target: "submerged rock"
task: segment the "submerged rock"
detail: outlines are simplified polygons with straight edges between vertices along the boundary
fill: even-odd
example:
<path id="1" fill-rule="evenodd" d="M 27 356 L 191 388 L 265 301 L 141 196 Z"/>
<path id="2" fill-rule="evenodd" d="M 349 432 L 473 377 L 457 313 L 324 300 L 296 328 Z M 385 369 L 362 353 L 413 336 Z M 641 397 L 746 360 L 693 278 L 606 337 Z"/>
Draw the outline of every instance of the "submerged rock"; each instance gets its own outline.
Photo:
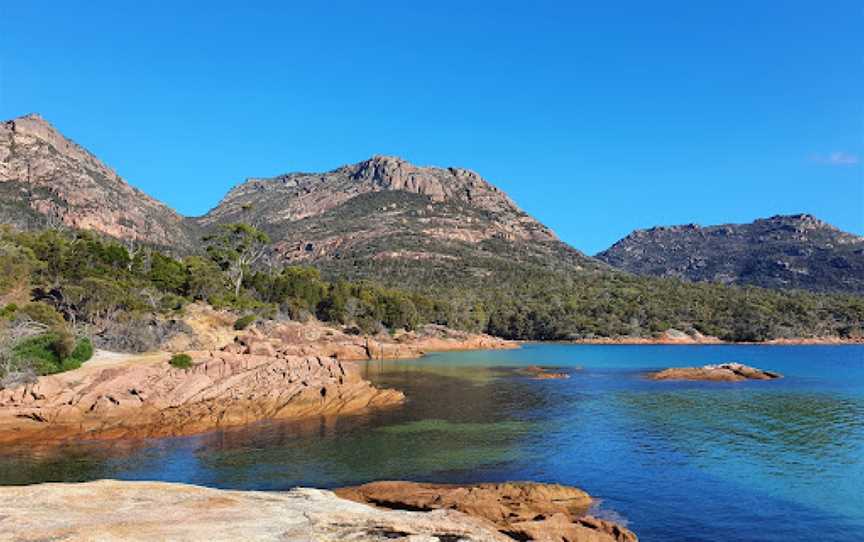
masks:
<path id="1" fill-rule="evenodd" d="M 593 501 L 589 495 L 578 488 L 553 484 L 525 482 L 490 483 L 467 485 L 434 484 L 392 481 L 384 481 L 336 490 L 336 494 L 344 498 L 393 510 L 429 511 L 434 510 L 456 510 L 490 523 L 494 528 L 511 539 L 565 542 L 633 542 L 638 540 L 635 534 L 620 525 L 588 515 L 588 510 Z"/>
<path id="2" fill-rule="evenodd" d="M 533 365 L 527 367 L 521 368 L 516 371 L 519 374 L 527 376 L 536 379 L 565 379 L 570 378 L 570 375 L 564 372 L 556 371 L 552 368 Z"/>
<path id="3" fill-rule="evenodd" d="M 725 363 L 713 365 L 707 365 L 700 367 L 670 368 L 651 374 L 650 378 L 656 380 L 690 380 L 723 381 L 734 382 L 748 380 L 769 380 L 783 377 L 780 373 L 763 370 L 738 363 Z"/>

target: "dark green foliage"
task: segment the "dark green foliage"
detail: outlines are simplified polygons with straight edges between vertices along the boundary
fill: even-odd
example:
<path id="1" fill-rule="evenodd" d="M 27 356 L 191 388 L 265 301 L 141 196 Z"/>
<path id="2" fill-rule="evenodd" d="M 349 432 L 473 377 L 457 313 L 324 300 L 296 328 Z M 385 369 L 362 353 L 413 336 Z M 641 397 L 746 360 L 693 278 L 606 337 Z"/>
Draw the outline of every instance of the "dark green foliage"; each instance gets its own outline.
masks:
<path id="1" fill-rule="evenodd" d="M 242 317 L 236 320 L 233 326 L 234 330 L 244 330 L 256 320 L 256 316 L 251 314 Z"/>
<path id="2" fill-rule="evenodd" d="M 152 283 L 161 290 L 176 294 L 183 294 L 188 283 L 188 270 L 182 263 L 174 259 L 159 253 L 154 253 L 151 260 L 149 278 Z"/>
<path id="3" fill-rule="evenodd" d="M 27 338 L 15 345 L 12 350 L 13 355 L 20 364 L 26 364 L 31 367 L 40 375 L 52 374 L 78 368 L 93 355 L 93 347 L 89 338 L 83 338 L 75 340 L 72 336 L 70 345 L 70 335 L 55 331 Z"/>
<path id="4" fill-rule="evenodd" d="M 414 329 L 429 322 L 472 331 L 484 331 L 507 338 L 544 340 L 620 336 L 648 337 L 668 329 L 692 330 L 729 340 L 754 341 L 784 337 L 861 336 L 864 319 L 864 298 L 848 295 L 817 295 L 798 291 L 781 292 L 751 287 L 743 288 L 707 283 L 692 284 L 673 279 L 645 278 L 608 270 L 567 271 L 550 263 L 541 255 L 514 254 L 512 260 L 500 256 L 513 246 L 494 238 L 479 244 L 482 250 L 465 255 L 457 243 L 445 247 L 454 257 L 446 260 L 386 259 L 334 260 L 323 266 L 324 277 L 316 268 L 290 267 L 256 271 L 245 265 L 240 290 L 219 263 L 197 255 L 180 260 L 151 249 L 139 249 L 131 259 L 122 245 L 87 234 L 61 234 L 53 231 L 22 233 L 0 232 L 0 241 L 9 253 L 33 255 L 28 267 L 36 303 L 2 310 L 8 320 L 21 310 L 36 312 L 31 317 L 52 326 L 60 322 L 93 324 L 99 331 L 95 338 L 118 349 L 145 350 L 154 348 L 178 327 L 167 325 L 188 300 L 205 300 L 215 307 L 236 310 L 251 319 L 276 317 L 277 313 L 299 320 L 315 317 L 327 322 L 348 325 L 358 333 L 373 334 L 388 328 Z M 400 284 L 398 290 L 379 284 Z M 401 249 L 397 237 L 392 248 Z M 369 247 L 370 255 L 381 247 Z"/>
<path id="5" fill-rule="evenodd" d="M 189 369 L 192 365 L 192 358 L 187 354 L 183 353 L 179 353 L 172 356 L 169 361 L 169 364 L 173 367 L 180 369 Z"/>

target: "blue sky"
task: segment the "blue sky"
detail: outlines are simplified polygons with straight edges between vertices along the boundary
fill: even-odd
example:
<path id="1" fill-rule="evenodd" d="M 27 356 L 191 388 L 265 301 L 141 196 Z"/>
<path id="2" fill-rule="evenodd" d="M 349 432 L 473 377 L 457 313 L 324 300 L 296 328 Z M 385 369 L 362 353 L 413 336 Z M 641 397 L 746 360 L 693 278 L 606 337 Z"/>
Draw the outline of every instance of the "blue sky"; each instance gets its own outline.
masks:
<path id="1" fill-rule="evenodd" d="M 130 182 L 187 215 L 203 214 L 231 187 L 247 177 L 330 169 L 378 154 L 396 154 L 418 164 L 470 167 L 509 193 L 523 208 L 556 230 L 564 240 L 589 253 L 601 250 L 633 229 L 660 224 L 743 222 L 771 214 L 809 212 L 851 232 L 864 233 L 864 24 L 861 2 L 389 2 L 140 2 L 4 2 L 0 10 L 0 118 L 38 112 L 110 165 Z"/>

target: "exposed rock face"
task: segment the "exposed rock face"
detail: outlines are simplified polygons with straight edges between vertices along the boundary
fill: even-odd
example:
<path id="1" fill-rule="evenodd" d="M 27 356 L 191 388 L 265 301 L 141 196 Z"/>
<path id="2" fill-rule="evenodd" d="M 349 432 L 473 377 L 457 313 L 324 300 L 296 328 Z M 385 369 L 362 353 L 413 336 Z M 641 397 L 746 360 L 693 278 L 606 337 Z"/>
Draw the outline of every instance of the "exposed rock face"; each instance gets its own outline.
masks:
<path id="1" fill-rule="evenodd" d="M 588 494 L 577 488 L 558 485 L 526 482 L 478 484 L 465 486 L 406 482 L 376 482 L 365 485 L 335 490 L 338 496 L 388 509 L 403 510 L 456 510 L 490 522 L 502 533 L 513 539 L 564 542 L 634 542 L 638 539 L 631 531 L 614 523 L 587 515 L 592 499 Z"/>
<path id="2" fill-rule="evenodd" d="M 732 224 L 704 227 L 692 224 L 635 231 L 596 257 L 615 267 L 640 275 L 676 277 L 690 280 L 753 285 L 770 288 L 794 288 L 822 292 L 840 292 L 864 294 L 864 237 L 846 233 L 810 215 L 803 214 L 760 219 L 748 224 Z"/>
<path id="3" fill-rule="evenodd" d="M 738 363 L 726 363 L 714 365 L 706 365 L 702 367 L 671 368 L 649 375 L 652 380 L 697 380 L 737 382 L 747 380 L 770 380 L 783 377 L 779 373 L 758 369 Z"/>
<path id="4" fill-rule="evenodd" d="M 232 189 L 219 205 L 198 221 L 206 229 L 222 223 L 245 221 L 268 232 L 279 260 L 290 263 L 314 263 L 329 276 L 369 280 L 424 289 L 431 284 L 469 286 L 487 284 L 498 272 L 518 273 L 527 266 L 568 271 L 603 269 L 607 267 L 559 241 L 551 230 L 527 215 L 502 192 L 473 172 L 457 168 L 418 167 L 396 157 L 376 156 L 368 160 L 324 173 L 293 173 L 270 179 L 252 179 Z"/>
<path id="5" fill-rule="evenodd" d="M 424 196 L 427 203 L 453 202 L 494 214 L 495 218 L 485 225 L 489 231 L 468 227 L 477 238 L 497 236 L 539 241 L 551 241 L 556 239 L 553 232 L 521 211 L 505 194 L 472 171 L 458 168 L 418 167 L 397 157 L 375 156 L 370 159 L 356 164 L 344 166 L 326 173 L 292 173 L 269 179 L 250 179 L 230 191 L 220 204 L 200 220 L 204 224 L 240 221 L 252 215 L 271 226 L 283 222 L 289 222 L 320 215 L 362 194 L 384 191 L 400 191 Z M 457 229 L 457 225 L 441 222 L 437 225 Z M 430 222 L 429 228 L 435 228 L 435 224 Z"/>
<path id="6" fill-rule="evenodd" d="M 220 427 L 240 425 L 264 419 L 278 419 L 348 413 L 401 402 L 405 398 L 400 391 L 376 388 L 361 378 L 358 366 L 323 357 L 298 357 L 279 352 L 244 355 L 225 352 L 192 353 L 194 366 L 187 370 L 173 368 L 167 362 L 167 355 L 151 357 L 135 362 L 89 366 L 69 372 L 39 378 L 36 383 L 0 391 L 0 442 L 59 440 L 69 438 L 109 438 L 165 436 L 196 433 Z"/>
<path id="7" fill-rule="evenodd" d="M 502 535 L 487 523 L 453 510 L 422 512 L 384 510 L 339 498 L 331 492 L 313 489 L 296 489 L 286 492 L 253 492 L 220 490 L 179 484 L 106 480 L 79 484 L 43 484 L 26 486 L 0 487 L 0 540 L 29 541 L 41 540 L 70 541 L 90 540 L 109 541 L 195 540 L 215 542 L 256 541 L 306 542 L 367 541 L 454 542 L 512 542 L 512 538 Z"/>
<path id="8" fill-rule="evenodd" d="M 119 239 L 140 241 L 157 245 L 187 248 L 193 243 L 195 226 L 166 206 L 127 184 L 124 180 L 90 153 L 62 135 L 46 121 L 37 115 L 26 115 L 0 124 L 0 222 L 14 224 L 26 228 L 64 225 L 68 227 L 96 231 Z"/>

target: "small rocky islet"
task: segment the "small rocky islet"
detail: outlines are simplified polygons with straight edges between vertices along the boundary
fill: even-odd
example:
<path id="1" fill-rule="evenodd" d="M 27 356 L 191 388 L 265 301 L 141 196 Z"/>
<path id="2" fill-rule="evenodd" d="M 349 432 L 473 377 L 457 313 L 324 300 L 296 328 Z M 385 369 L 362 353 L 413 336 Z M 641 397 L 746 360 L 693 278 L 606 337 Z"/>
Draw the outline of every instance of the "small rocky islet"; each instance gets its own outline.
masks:
<path id="1" fill-rule="evenodd" d="M 668 368 L 648 375 L 651 380 L 682 380 L 728 382 L 738 382 L 750 380 L 772 380 L 782 378 L 780 373 L 765 370 L 734 362 L 705 365 L 701 367 Z"/>

